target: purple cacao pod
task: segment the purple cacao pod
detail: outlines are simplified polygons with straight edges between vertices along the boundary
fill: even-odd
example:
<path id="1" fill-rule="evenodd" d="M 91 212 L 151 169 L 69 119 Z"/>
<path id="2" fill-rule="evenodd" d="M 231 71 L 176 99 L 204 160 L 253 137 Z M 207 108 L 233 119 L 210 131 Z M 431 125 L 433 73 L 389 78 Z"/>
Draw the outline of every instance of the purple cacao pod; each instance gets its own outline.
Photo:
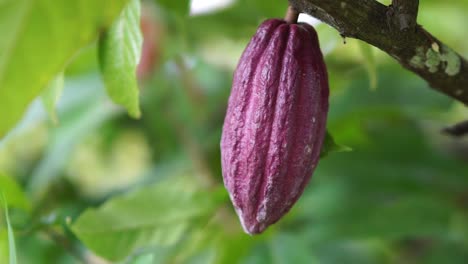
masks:
<path id="1" fill-rule="evenodd" d="M 224 182 L 245 232 L 252 234 L 260 233 L 287 213 L 303 192 L 318 162 L 325 134 L 329 92 L 327 71 L 319 45 L 317 34 L 311 25 L 303 24 L 290 24 L 278 19 L 269 19 L 262 23 L 246 48 L 236 69 L 223 128 L 221 143 L 222 169 Z"/>

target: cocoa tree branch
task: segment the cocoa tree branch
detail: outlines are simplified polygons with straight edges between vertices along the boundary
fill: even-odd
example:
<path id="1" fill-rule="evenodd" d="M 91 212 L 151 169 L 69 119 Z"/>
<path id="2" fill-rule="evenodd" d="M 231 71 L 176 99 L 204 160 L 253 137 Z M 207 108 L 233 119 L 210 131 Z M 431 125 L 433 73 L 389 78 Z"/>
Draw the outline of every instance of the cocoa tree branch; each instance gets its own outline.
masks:
<path id="1" fill-rule="evenodd" d="M 374 0 L 289 0 L 290 4 L 298 11 L 312 15 L 338 30 L 342 36 L 359 39 L 384 51 L 398 61 L 402 66 L 418 75 L 428 82 L 432 88 L 468 105 L 468 61 L 429 33 L 416 23 L 419 0 L 394 0 L 391 6 L 386 6 Z"/>

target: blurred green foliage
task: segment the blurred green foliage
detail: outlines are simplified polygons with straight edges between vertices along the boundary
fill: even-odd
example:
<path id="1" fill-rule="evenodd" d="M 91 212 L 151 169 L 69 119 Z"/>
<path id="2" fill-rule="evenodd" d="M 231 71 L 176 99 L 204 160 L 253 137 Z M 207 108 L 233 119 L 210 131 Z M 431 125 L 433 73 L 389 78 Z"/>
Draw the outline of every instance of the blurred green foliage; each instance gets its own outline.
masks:
<path id="1" fill-rule="evenodd" d="M 252 237 L 244 234 L 223 187 L 220 165 L 219 141 L 234 68 L 243 49 L 263 18 L 283 17 L 288 1 L 238 0 L 227 8 L 203 15 L 190 16 L 189 1 L 143 1 L 143 18 L 151 22 L 155 40 L 152 50 L 153 66 L 140 81 L 141 120 L 129 118 L 124 109 L 111 102 L 99 73 L 98 50 L 96 42 L 79 50 L 79 54 L 63 69 L 65 78 L 62 95 L 57 104 L 57 123 L 51 122 L 47 113 L 55 102 L 55 95 L 48 99 L 46 112 L 39 99 L 33 102 L 24 118 L 8 136 L 0 140 L 0 189 L 8 205 L 10 226 L 2 211 L 0 219 L 0 263 L 8 263 L 12 248 L 8 225 L 15 234 L 18 263 L 227 263 L 465 263 L 468 259 L 468 138 L 453 139 L 440 133 L 441 128 L 468 115 L 465 107 L 431 90 L 425 82 L 401 67 L 387 55 L 356 40 L 348 39 L 345 45 L 338 32 L 323 23 L 317 26 L 329 73 L 331 92 L 328 129 L 337 143 L 350 147 L 353 151 L 328 153 L 321 161 L 305 193 L 287 216 L 262 235 Z M 428 1 L 421 1 L 418 23 L 463 55 L 468 57 L 467 23 L 468 1 Z M 33 82 L 31 69 L 3 68 L 0 60 L 0 78 L 4 72 L 14 72 L 9 78 Z M 8 20 L 4 6 L 14 6 L 8 1 L 0 1 L 0 22 Z M 58 63 L 55 58 L 41 61 L 42 69 L 53 68 Z M 24 45 L 35 47 L 33 35 L 24 36 Z M 59 39 L 71 41 L 72 29 Z M 81 1 L 86 9 L 95 10 L 94 4 Z M 0 23 L 0 33 L 10 33 L 5 24 Z M 48 15 L 34 18 L 47 24 Z M 30 48 L 31 56 L 35 56 L 39 49 Z M 71 48 L 61 60 L 71 55 Z M 5 89 L 0 79 L 0 93 Z"/>
<path id="2" fill-rule="evenodd" d="M 87 0 L 69 1 L 61 0 L 57 1 L 43 0 L 34 1 L 30 0 L 6 0 L 0 2 L 0 31 L 3 35 L 0 39 L 0 91 L 0 104 L 4 108 L 0 122 L 0 138 L 20 120 L 30 102 L 39 95 L 42 90 L 65 66 L 72 57 L 76 55 L 77 51 L 94 41 L 101 28 L 108 26 L 120 12 L 128 0 L 98 1 Z"/>

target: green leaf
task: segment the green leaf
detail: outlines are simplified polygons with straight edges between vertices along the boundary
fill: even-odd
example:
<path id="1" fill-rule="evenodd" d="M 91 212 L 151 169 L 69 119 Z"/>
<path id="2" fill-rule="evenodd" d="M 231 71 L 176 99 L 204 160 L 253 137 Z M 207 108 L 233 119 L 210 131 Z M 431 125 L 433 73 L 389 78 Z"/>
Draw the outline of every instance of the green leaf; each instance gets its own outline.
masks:
<path id="1" fill-rule="evenodd" d="M 372 237 L 382 239 L 404 239 L 410 237 L 451 237 L 453 231 L 458 235 L 462 234 L 463 226 L 453 227 L 451 221 L 453 215 L 459 214 L 457 222 L 468 222 L 466 217 L 459 213 L 464 211 L 454 201 L 466 192 L 467 180 L 464 173 L 468 167 L 462 160 L 457 160 L 432 146 L 433 142 L 430 138 L 425 138 L 427 131 L 416 124 L 407 121 L 399 122 L 393 118 L 376 118 L 378 122 L 369 123 L 372 132 L 369 136 L 370 145 L 356 146 L 352 154 L 347 156 L 333 155 L 321 161 L 320 165 L 314 173 L 315 180 L 310 193 L 303 196 L 296 206 L 302 215 L 309 215 L 300 221 L 296 220 L 295 229 L 301 223 L 315 233 L 310 235 L 322 243 L 325 239 L 334 240 L 338 238 L 359 239 Z M 383 88 L 375 92 L 380 93 Z"/>
<path id="2" fill-rule="evenodd" d="M 117 21 L 105 32 L 101 36 L 99 40 L 99 60 L 101 72 L 109 95 L 116 103 L 126 107 L 129 113 L 132 117 L 139 118 L 141 114 L 139 106 L 139 95 L 138 84 L 136 76 L 136 68 L 140 59 L 142 43 L 142 37 L 140 29 L 140 0 L 131 0 L 129 4 L 124 10 Z"/>
<path id="3" fill-rule="evenodd" d="M 165 259 L 164 263 L 194 263 L 190 261 L 195 259 L 199 261 L 198 263 L 215 264 L 219 263 L 230 264 L 241 263 L 241 261 L 256 242 L 262 238 L 253 238 L 245 234 L 238 224 L 236 215 L 224 212 L 223 217 L 221 221 L 211 222 L 210 225 L 202 226 L 191 233 L 190 236 L 181 243 L 173 251 L 173 257 Z M 235 221 L 236 228 L 230 227 L 231 221 Z"/>
<path id="4" fill-rule="evenodd" d="M 344 210 L 341 212 L 347 215 L 353 215 L 354 219 L 351 222 L 341 215 L 336 215 L 336 220 L 328 220 L 335 221 L 332 232 L 340 236 L 361 238 L 370 237 L 375 237 L 387 239 L 400 239 L 406 236 L 441 236 L 445 235 L 447 231 L 451 213 L 454 212 L 454 208 L 448 203 L 428 196 L 418 195 L 408 195 L 401 199 L 384 204 L 380 202 L 377 195 L 368 196 L 363 199 L 353 198 L 352 205 L 350 202 L 348 211 Z M 365 202 L 366 199 L 374 200 L 379 205 L 374 207 Z"/>
<path id="5" fill-rule="evenodd" d="M 5 0 L 0 3 L 0 71 L 0 104 L 4 112 L 0 112 L 0 139 L 9 131 L 22 116 L 28 106 L 34 98 L 38 96 L 45 87 L 59 72 L 63 71 L 66 65 L 79 50 L 88 45 L 95 39 L 102 28 L 108 26 L 124 7 L 128 0 L 77 0 L 73 1 L 63 0 Z"/>
<path id="6" fill-rule="evenodd" d="M 133 253 L 135 250 L 157 245 L 162 246 L 173 245 L 193 226 L 200 222 L 206 224 L 206 217 L 210 217 L 219 204 L 225 200 L 225 191 L 221 200 L 218 192 L 201 191 L 192 177 L 173 177 L 160 183 L 159 183 L 110 200 L 98 209 L 89 209 L 84 212 L 71 227 L 73 231 L 83 243 L 97 254 L 112 261 L 121 260 Z"/>
<path id="7" fill-rule="evenodd" d="M 8 239 L 8 230 L 6 229 L 0 228 L 0 263 L 8 263 L 9 259 L 8 260 L 9 255 L 8 250 L 9 252 Z"/>
<path id="8" fill-rule="evenodd" d="M 304 238 L 295 234 L 284 233 L 280 233 L 272 239 L 271 243 L 271 247 L 272 263 L 276 264 L 287 263 L 319 263 L 315 256 L 311 252 L 311 251 Z"/>
<path id="9" fill-rule="evenodd" d="M 127 263 L 136 264 L 153 264 L 158 262 L 155 262 L 155 257 L 153 253 L 149 253 L 151 254 L 145 254 L 137 257 L 132 261 Z"/>
<path id="10" fill-rule="evenodd" d="M 248 254 L 257 241 L 261 240 L 263 238 L 258 238 L 252 239 L 252 237 L 247 235 L 242 231 L 235 233 L 231 232 L 225 229 L 214 242 L 216 246 L 215 258 L 213 262 L 214 264 L 218 263 L 231 264 L 241 263 L 243 258 L 245 258 Z"/>
<path id="11" fill-rule="evenodd" d="M 27 211 L 31 209 L 31 205 L 22 189 L 12 177 L 0 173 L 0 192 L 2 192 L 7 199 L 8 203 L 7 206 L 15 207 L 23 209 Z"/>
<path id="12" fill-rule="evenodd" d="M 369 81 L 370 88 L 373 90 L 377 89 L 377 69 L 374 55 L 372 46 L 368 44 L 361 41 L 360 40 L 359 45 L 360 49 L 365 66 L 368 73 Z"/>
<path id="13" fill-rule="evenodd" d="M 188 0 L 176 0 L 178 1 L 170 0 L 156 0 L 156 3 L 171 12 L 180 16 L 185 17 L 189 14 L 190 5 L 190 1 Z"/>
<path id="14" fill-rule="evenodd" d="M 45 108 L 50 118 L 53 122 L 54 124 L 58 124 L 58 119 L 55 108 L 58 101 L 62 93 L 64 85 L 64 76 L 63 72 L 62 72 L 51 81 L 47 87 L 43 92 L 41 96 L 42 101 Z"/>
<path id="15" fill-rule="evenodd" d="M 368 239 L 352 240 L 348 238 L 337 239 L 320 243 L 310 246 L 317 257 L 318 258 L 316 263 L 335 263 L 358 264 L 390 263 L 394 263 L 396 262 L 394 258 L 392 258 L 391 252 L 388 246 L 382 241 L 378 239 Z"/>
<path id="16" fill-rule="evenodd" d="M 8 241 L 9 263 L 12 264 L 16 264 L 17 262 L 16 251 L 15 240 L 13 230 L 11 226 L 10 221 L 8 210 L 7 201 L 2 191 L 1 193 L 2 207 L 4 208 L 4 212 L 6 221 L 8 237 Z"/>
<path id="17" fill-rule="evenodd" d="M 351 151 L 353 150 L 349 147 L 337 144 L 331 134 L 327 131 L 325 137 L 321 151 L 320 158 L 322 158 L 326 157 L 329 153 L 336 152 L 346 152 Z"/>

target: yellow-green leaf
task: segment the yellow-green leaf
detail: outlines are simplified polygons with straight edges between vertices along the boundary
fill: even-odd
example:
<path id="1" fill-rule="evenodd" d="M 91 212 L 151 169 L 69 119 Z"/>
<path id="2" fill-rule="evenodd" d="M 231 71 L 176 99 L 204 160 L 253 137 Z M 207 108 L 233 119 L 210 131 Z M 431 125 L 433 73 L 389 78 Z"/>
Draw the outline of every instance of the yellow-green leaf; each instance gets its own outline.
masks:
<path id="1" fill-rule="evenodd" d="M 59 72 L 63 71 L 66 65 L 75 54 L 82 48 L 95 40 L 101 30 L 109 25 L 121 12 L 129 0 L 76 0 L 72 1 L 66 0 L 5 0 L 0 2 L 0 104 L 2 108 L 0 112 L 0 139 L 4 136 L 20 119 L 31 102 Z"/>
<path id="2" fill-rule="evenodd" d="M 192 177 L 184 177 L 172 176 L 171 178 L 155 185 L 148 186 L 124 196 L 111 199 L 98 209 L 87 209 L 70 228 L 86 246 L 97 254 L 109 260 L 114 261 L 122 260 L 137 250 L 152 246 L 168 246 L 173 245 L 186 235 L 192 227 L 201 221 L 202 225 L 206 224 L 207 218 L 211 217 L 218 206 L 226 200 L 226 193 L 224 189 L 205 191 L 201 189 L 197 181 Z"/>
<path id="3" fill-rule="evenodd" d="M 0 197 L 2 205 L 4 212 L 6 222 L 6 226 L 8 237 L 8 246 L 9 264 L 16 264 L 17 262 L 16 248 L 14 234 L 13 230 L 11 226 L 10 221 L 8 209 L 6 198 L 2 192 L 0 192 Z"/>
<path id="4" fill-rule="evenodd" d="M 118 19 L 108 30 L 101 35 L 99 42 L 99 60 L 101 72 L 109 95 L 115 103 L 119 104 L 127 108 L 128 112 L 132 117 L 139 118 L 140 116 L 138 83 L 136 76 L 136 69 L 141 56 L 142 38 L 140 27 L 140 0 L 131 0 Z"/>
<path id="5" fill-rule="evenodd" d="M 0 225 L 0 263 L 8 263 L 9 261 L 8 256 L 9 258 L 9 254 L 8 252 L 9 248 L 8 243 L 8 232 L 6 228 L 2 228 Z"/>
<path id="6" fill-rule="evenodd" d="M 338 152 L 345 152 L 352 151 L 352 149 L 350 147 L 337 144 L 334 139 L 332 135 L 327 131 L 325 137 L 322 147 L 320 155 L 320 158 L 322 158 L 326 157 L 329 153 Z"/>
<path id="7" fill-rule="evenodd" d="M 56 112 L 56 104 L 60 97 L 63 90 L 64 84 L 64 76 L 63 72 L 62 72 L 50 82 L 46 89 L 43 92 L 41 96 L 42 101 L 45 108 L 50 118 L 54 124 L 58 124 L 58 118 Z"/>
<path id="8" fill-rule="evenodd" d="M 13 207 L 20 208 L 27 211 L 31 209 L 30 203 L 27 198 L 23 190 L 12 177 L 0 173 L 0 191 L 6 197 L 8 202 L 8 206 Z"/>

